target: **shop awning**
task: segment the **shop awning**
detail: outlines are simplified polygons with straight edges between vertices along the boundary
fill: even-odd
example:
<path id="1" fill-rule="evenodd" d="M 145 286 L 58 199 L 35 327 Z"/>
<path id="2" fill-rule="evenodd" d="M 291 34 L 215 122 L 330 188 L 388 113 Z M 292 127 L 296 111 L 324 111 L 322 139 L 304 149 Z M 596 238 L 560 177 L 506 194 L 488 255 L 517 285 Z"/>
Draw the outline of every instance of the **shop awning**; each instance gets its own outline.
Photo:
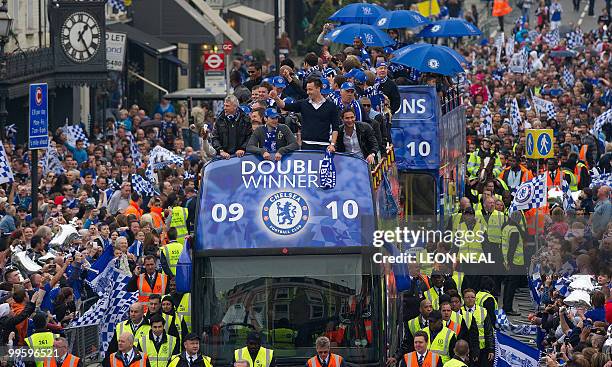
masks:
<path id="1" fill-rule="evenodd" d="M 155 56 L 159 56 L 173 51 L 177 49 L 177 47 L 156 37 L 142 31 L 129 25 L 122 23 L 115 23 L 107 26 L 107 30 L 114 32 L 121 32 L 126 34 L 129 41 L 136 43 L 148 52 Z"/>
<path id="2" fill-rule="evenodd" d="M 229 12 L 231 12 L 249 19 L 266 24 L 274 21 L 274 15 L 243 5 L 233 7 L 229 8 Z"/>

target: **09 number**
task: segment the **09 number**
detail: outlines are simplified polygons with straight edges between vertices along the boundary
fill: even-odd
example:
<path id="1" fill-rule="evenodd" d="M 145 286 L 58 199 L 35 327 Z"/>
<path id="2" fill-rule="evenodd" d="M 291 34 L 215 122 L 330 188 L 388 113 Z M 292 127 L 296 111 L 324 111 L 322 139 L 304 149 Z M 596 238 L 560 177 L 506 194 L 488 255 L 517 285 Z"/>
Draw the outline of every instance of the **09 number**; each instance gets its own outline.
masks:
<path id="1" fill-rule="evenodd" d="M 342 215 L 347 219 L 353 219 L 357 217 L 359 212 L 359 208 L 357 202 L 351 199 L 343 202 L 341 206 L 342 211 Z M 338 201 L 333 201 L 326 205 L 326 209 L 327 208 L 331 210 L 331 219 L 338 219 L 339 213 L 339 205 Z"/>
<path id="2" fill-rule="evenodd" d="M 234 222 L 240 220 L 244 214 L 244 209 L 242 205 L 238 203 L 232 203 L 227 206 L 223 204 L 215 204 L 212 209 L 211 213 L 213 221 L 218 222 L 223 222 L 227 220 L 230 222 Z"/>

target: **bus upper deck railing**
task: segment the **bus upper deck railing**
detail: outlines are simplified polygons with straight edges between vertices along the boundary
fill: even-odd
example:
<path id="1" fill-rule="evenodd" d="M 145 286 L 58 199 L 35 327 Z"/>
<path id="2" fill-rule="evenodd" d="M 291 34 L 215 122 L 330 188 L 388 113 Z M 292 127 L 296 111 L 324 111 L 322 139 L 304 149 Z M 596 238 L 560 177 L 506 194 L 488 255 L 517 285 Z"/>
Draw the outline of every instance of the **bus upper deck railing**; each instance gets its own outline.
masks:
<path id="1" fill-rule="evenodd" d="M 386 155 L 374 168 L 371 172 L 374 190 L 377 190 L 379 186 L 383 179 L 383 174 L 389 170 L 392 166 L 395 161 L 395 157 L 394 148 L 391 144 L 386 151 Z"/>
<path id="2" fill-rule="evenodd" d="M 458 107 L 462 105 L 460 90 L 458 86 L 453 86 L 441 92 L 440 100 L 441 110 L 442 115 L 447 113 Z"/>

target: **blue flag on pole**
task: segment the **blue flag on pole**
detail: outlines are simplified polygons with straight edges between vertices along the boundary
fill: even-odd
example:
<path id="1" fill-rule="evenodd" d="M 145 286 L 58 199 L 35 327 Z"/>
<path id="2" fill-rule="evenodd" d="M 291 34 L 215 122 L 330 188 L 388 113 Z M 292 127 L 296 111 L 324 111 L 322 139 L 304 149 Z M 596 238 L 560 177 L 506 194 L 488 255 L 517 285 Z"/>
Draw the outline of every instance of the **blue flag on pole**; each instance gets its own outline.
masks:
<path id="1" fill-rule="evenodd" d="M 188 245 L 184 246 L 178 261 L 176 268 L 176 275 L 175 279 L 177 291 L 180 293 L 186 293 L 191 292 L 191 283 L 192 263 L 190 255 Z"/>
<path id="2" fill-rule="evenodd" d="M 538 367 L 538 363 L 540 356 L 540 351 L 498 331 L 496 333 L 496 341 L 495 360 L 494 367 L 513 367 L 517 366 L 526 367 Z"/>
<path id="3" fill-rule="evenodd" d="M 88 271 L 88 275 L 87 279 L 90 283 L 92 281 L 100 274 L 105 270 L 108 264 L 114 257 L 114 247 L 111 245 L 107 245 L 100 256 L 92 265 Z"/>

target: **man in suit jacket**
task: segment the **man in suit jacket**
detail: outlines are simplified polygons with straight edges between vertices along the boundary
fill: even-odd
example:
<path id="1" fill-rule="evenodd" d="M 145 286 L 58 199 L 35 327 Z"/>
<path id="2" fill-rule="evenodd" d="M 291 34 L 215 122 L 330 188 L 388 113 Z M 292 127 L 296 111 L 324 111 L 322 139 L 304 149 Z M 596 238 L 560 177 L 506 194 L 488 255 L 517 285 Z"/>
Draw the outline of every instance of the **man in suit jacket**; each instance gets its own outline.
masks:
<path id="1" fill-rule="evenodd" d="M 378 144 L 372 128 L 369 124 L 361 122 L 357 122 L 355 113 L 352 108 L 346 108 L 341 112 L 342 124 L 339 129 L 336 151 L 341 152 L 345 152 L 366 159 L 368 163 L 373 164 L 378 150 Z"/>
<path id="2" fill-rule="evenodd" d="M 280 115 L 275 108 L 267 108 L 264 113 L 265 119 L 265 125 L 258 127 L 251 136 L 247 145 L 247 152 L 262 155 L 264 159 L 271 160 L 273 159 L 277 161 L 281 159 L 283 155 L 298 149 L 298 145 L 295 136 L 287 125 L 279 123 Z"/>

